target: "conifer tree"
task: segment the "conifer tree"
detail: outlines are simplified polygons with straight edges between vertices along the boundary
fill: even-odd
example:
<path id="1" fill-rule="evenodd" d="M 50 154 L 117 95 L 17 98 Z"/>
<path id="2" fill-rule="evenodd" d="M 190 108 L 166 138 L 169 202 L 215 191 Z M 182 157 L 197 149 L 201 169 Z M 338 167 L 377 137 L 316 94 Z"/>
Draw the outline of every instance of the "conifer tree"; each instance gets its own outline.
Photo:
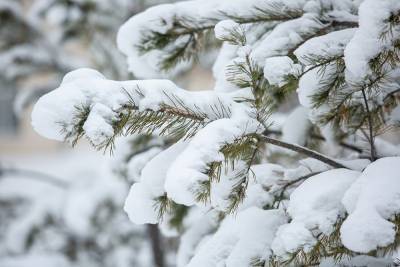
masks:
<path id="1" fill-rule="evenodd" d="M 39 100 L 32 113 L 33 128 L 45 137 L 75 144 L 83 136 L 97 149 L 114 151 L 114 140 L 119 136 L 164 136 L 169 141 L 160 146 L 137 176 L 125 203 L 125 210 L 135 224 L 161 224 L 166 231 L 182 236 L 177 259 L 177 266 L 375 266 L 391 264 L 398 254 L 400 201 L 399 146 L 384 137 L 398 129 L 400 118 L 399 105 L 400 2 L 395 0 L 334 1 L 304 0 L 235 0 L 207 1 L 195 0 L 173 4 L 156 6 L 131 18 L 120 28 L 117 38 L 118 47 L 126 55 L 130 70 L 138 77 L 152 78 L 172 73 L 191 64 L 207 50 L 221 48 L 212 70 L 217 83 L 211 91 L 191 92 L 180 88 L 169 80 L 144 80 L 114 81 L 91 69 L 79 69 L 67 74 L 59 87 Z M 286 115 L 282 111 L 283 107 L 297 94 L 300 105 Z"/>

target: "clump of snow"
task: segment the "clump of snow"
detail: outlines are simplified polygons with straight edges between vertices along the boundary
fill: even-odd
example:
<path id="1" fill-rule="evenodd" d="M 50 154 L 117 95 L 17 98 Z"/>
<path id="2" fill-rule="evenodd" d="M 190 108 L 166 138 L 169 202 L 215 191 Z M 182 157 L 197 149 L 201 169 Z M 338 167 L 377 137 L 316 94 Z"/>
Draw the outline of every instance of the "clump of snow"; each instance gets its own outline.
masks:
<path id="1" fill-rule="evenodd" d="M 141 183 L 136 183 L 132 185 L 132 186 L 126 199 L 124 207 L 124 211 L 128 214 L 129 219 L 133 222 L 137 224 L 148 224 L 146 223 L 154 224 L 158 222 L 158 214 L 156 210 L 155 211 L 156 202 L 154 199 L 154 197 L 146 186 Z"/>
<path id="2" fill-rule="evenodd" d="M 316 68 L 311 70 L 306 73 L 300 78 L 298 87 L 297 92 L 299 101 L 301 105 L 307 108 L 313 108 L 312 97 L 312 95 L 316 93 L 320 87 L 320 77 L 318 74 L 318 68 Z"/>
<path id="3" fill-rule="evenodd" d="M 280 225 L 286 222 L 286 217 L 283 212 L 276 210 L 263 210 L 259 208 L 253 207 L 240 212 L 235 216 L 228 216 L 221 224 L 217 232 L 202 244 L 195 255 L 187 266 L 192 267 L 223 266 L 234 267 L 249 266 L 254 259 L 267 259 L 270 255 L 269 251 L 270 245 L 274 237 L 276 231 Z"/>
<path id="4" fill-rule="evenodd" d="M 187 266 L 191 259 L 197 251 L 197 247 L 202 245 L 202 241 L 207 240 L 217 226 L 218 216 L 217 212 L 213 211 L 213 210 L 205 212 L 195 207 L 190 209 L 188 215 L 184 219 L 183 224 L 186 229 L 182 235 L 181 234 L 180 243 L 177 253 L 177 266 L 182 267 Z"/>
<path id="5" fill-rule="evenodd" d="M 356 29 L 352 28 L 336 31 L 331 32 L 324 35 L 312 38 L 308 40 L 298 48 L 294 52 L 294 53 L 301 63 L 308 66 L 311 62 L 309 61 L 310 57 L 322 56 L 326 57 L 333 58 L 343 55 L 344 49 L 355 33 Z"/>
<path id="6" fill-rule="evenodd" d="M 277 57 L 271 57 L 266 59 L 264 67 L 264 75 L 265 77 L 271 85 L 275 85 L 280 87 L 285 85 L 290 75 L 295 76 L 299 74 L 299 65 L 295 64 L 292 59 L 287 56 L 279 56 Z"/>
<path id="7" fill-rule="evenodd" d="M 206 114 L 208 119 L 215 119 L 222 116 L 221 113 L 217 113 L 213 107 L 223 105 L 226 110 L 242 112 L 243 105 L 235 102 L 235 95 L 231 93 L 217 93 L 212 91 L 190 92 L 179 88 L 169 80 L 148 80 L 116 81 L 109 80 L 96 71 L 89 69 L 78 69 L 67 74 L 58 88 L 41 97 L 34 107 L 32 114 L 32 125 L 37 132 L 47 138 L 61 141 L 77 133 L 74 128 L 78 122 L 77 116 L 81 109 L 87 109 L 89 114 L 83 130 L 90 141 L 97 145 L 113 134 L 112 125 L 125 105 L 130 105 L 131 99 L 140 111 L 149 110 L 158 111 L 164 103 L 173 107 L 177 105 L 175 98 L 182 99 L 189 108 L 203 114 Z M 247 90 L 243 90 L 239 93 L 243 94 Z M 224 113 L 225 117 L 231 114 Z"/>
<path id="8" fill-rule="evenodd" d="M 158 212 L 156 209 L 156 198 L 163 196 L 165 192 L 164 187 L 166 173 L 170 166 L 177 156 L 187 145 L 185 142 L 179 142 L 152 158 L 148 164 L 142 169 L 140 182 L 133 184 L 125 202 L 124 210 L 126 211 L 131 221 L 137 224 L 152 223 L 158 223 Z"/>
<path id="9" fill-rule="evenodd" d="M 278 232 L 273 244 L 273 250 L 279 256 L 283 256 L 287 253 L 292 253 L 300 249 L 307 251 L 312 248 L 316 241 L 316 239 L 313 234 L 316 230 L 328 236 L 334 229 L 334 225 L 338 218 L 345 216 L 345 209 L 341 202 L 342 198 L 346 191 L 360 174 L 359 172 L 345 169 L 333 169 L 313 176 L 304 181 L 301 185 L 292 192 L 287 210 L 292 219 L 290 223 L 281 227 Z"/>
<path id="10" fill-rule="evenodd" d="M 242 32 L 242 31 L 239 24 L 231 20 L 222 20 L 216 24 L 214 30 L 216 39 L 224 40 L 228 38 L 232 35 L 233 32 Z"/>
<path id="11" fill-rule="evenodd" d="M 344 245 L 351 250 L 365 253 L 378 248 L 391 244 L 394 240 L 396 232 L 394 223 L 390 222 L 394 215 L 399 213 L 400 209 L 400 175 L 398 171 L 398 167 L 400 163 L 400 157 L 388 157 L 379 159 L 368 166 L 359 178 L 346 193 L 343 199 L 343 202 L 349 215 L 341 227 L 341 238 Z"/>
<path id="12" fill-rule="evenodd" d="M 297 144 L 303 146 L 305 145 L 312 125 L 308 118 L 309 109 L 300 106 L 293 110 L 286 119 L 284 124 L 282 128 L 282 140 L 289 143 Z"/>
<path id="13" fill-rule="evenodd" d="M 151 49 L 144 54 L 139 48 L 148 34 L 153 32 L 162 35 L 167 33 L 176 26 L 175 20 L 178 18 L 194 28 L 213 28 L 218 21 L 231 20 L 232 17 L 239 17 L 250 20 L 263 8 L 269 8 L 272 3 L 258 0 L 250 0 L 246 1 L 238 0 L 231 0 L 209 1 L 196 0 L 194 1 L 184 1 L 172 4 L 165 4 L 150 8 L 144 12 L 136 15 L 131 18 L 121 26 L 118 33 L 117 40 L 119 50 L 124 53 L 127 57 L 129 68 L 137 77 L 150 78 L 159 77 L 160 73 L 160 60 L 167 56 L 171 48 L 187 41 L 190 36 L 184 35 L 162 49 Z M 270 40 L 278 39 L 273 46 L 277 49 L 278 44 L 287 43 L 292 46 L 293 40 L 299 40 L 305 32 L 307 27 L 313 21 L 305 19 L 295 23 L 297 28 L 302 30 L 294 31 L 293 28 L 290 30 L 281 31 L 264 44 L 268 44 Z M 306 1 L 302 0 L 298 1 L 283 0 L 279 2 L 284 10 L 302 9 Z M 222 26 L 229 26 L 233 26 L 232 22 L 225 22 L 216 28 L 216 34 L 226 34 Z M 170 72 L 174 73 L 183 66 L 178 66 Z M 191 18 L 196 18 L 196 25 L 192 24 Z M 298 28 L 300 22 L 303 24 Z M 316 25 L 315 20 L 312 26 Z"/>
<path id="14" fill-rule="evenodd" d="M 252 50 L 252 47 L 249 45 L 243 45 L 245 46 L 240 46 L 237 50 L 237 56 L 243 58 L 244 58 L 250 55 Z"/>
<path id="15" fill-rule="evenodd" d="M 395 107 L 391 112 L 390 115 L 390 121 L 395 125 L 400 125 L 400 106 Z"/>
<path id="16" fill-rule="evenodd" d="M 96 103 L 92 108 L 90 113 L 88 117 L 83 126 L 86 135 L 91 141 L 95 145 L 99 145 L 103 143 L 108 139 L 114 135 L 114 131 L 112 126 L 111 126 L 113 119 L 115 116 L 114 112 L 108 107 L 100 103 Z"/>
<path id="17" fill-rule="evenodd" d="M 231 83 L 226 80 L 225 69 L 228 64 L 236 57 L 238 46 L 234 45 L 224 42 L 221 47 L 218 55 L 215 61 L 212 69 L 214 77 L 216 81 L 215 83 L 214 90 L 224 92 L 237 90 L 238 88 Z"/>
<path id="18" fill-rule="evenodd" d="M 157 147 L 153 147 L 147 151 L 134 156 L 127 163 L 126 170 L 126 174 L 129 181 L 135 182 L 139 182 L 140 180 L 141 173 L 143 169 L 149 161 L 162 151 L 161 149 Z"/>
<path id="19" fill-rule="evenodd" d="M 224 161 L 224 157 L 220 150 L 226 143 L 232 143 L 235 139 L 247 134 L 256 132 L 260 130 L 258 121 L 247 118 L 241 114 L 237 114 L 238 118 L 234 117 L 230 119 L 221 119 L 210 123 L 204 128 L 199 131 L 190 141 L 188 146 L 177 158 L 168 171 L 165 187 L 169 197 L 178 203 L 190 206 L 196 203 L 195 193 L 200 183 L 209 179 L 208 175 L 203 171 L 207 170 L 209 164 L 213 162 L 219 162 Z M 243 110 L 246 114 L 246 109 Z"/>
<path id="20" fill-rule="evenodd" d="M 253 51 L 251 55 L 260 66 L 264 66 L 265 60 L 270 57 L 287 55 L 290 49 L 296 48 L 300 44 L 305 41 L 306 37 L 314 35 L 319 30 L 325 26 L 319 22 L 313 14 L 306 14 L 299 18 L 294 19 L 278 24 L 260 43 Z"/>
<path id="21" fill-rule="evenodd" d="M 389 27 L 389 19 L 392 14 L 400 9 L 400 2 L 395 0 L 385 0 L 381 1 L 367 0 L 360 4 L 359 11 L 359 26 L 354 36 L 345 48 L 345 61 L 347 70 L 346 77 L 349 81 L 361 82 L 366 76 L 371 74 L 371 70 L 369 64 L 371 59 L 378 55 L 385 47 L 393 45 L 394 40 L 398 39 L 399 35 L 398 31 L 394 31 L 386 37 L 382 39 L 382 32 Z"/>

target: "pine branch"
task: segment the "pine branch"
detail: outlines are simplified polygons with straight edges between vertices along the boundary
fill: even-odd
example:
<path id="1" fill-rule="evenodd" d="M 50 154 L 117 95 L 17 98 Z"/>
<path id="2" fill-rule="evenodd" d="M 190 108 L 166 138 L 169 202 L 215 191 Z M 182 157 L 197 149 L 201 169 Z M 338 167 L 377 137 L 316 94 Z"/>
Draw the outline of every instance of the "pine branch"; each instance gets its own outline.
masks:
<path id="1" fill-rule="evenodd" d="M 348 169 L 349 168 L 340 163 L 329 158 L 322 154 L 304 147 L 297 145 L 288 143 L 269 137 L 265 134 L 263 132 L 263 135 L 259 139 L 267 143 L 281 147 L 297 152 L 304 155 L 318 160 L 331 166 L 335 168 L 344 168 Z"/>
<path id="2" fill-rule="evenodd" d="M 189 61 L 194 58 L 202 49 L 207 46 L 206 42 L 212 43 L 211 34 L 216 24 L 223 19 L 231 19 L 241 24 L 255 24 L 263 22 L 281 22 L 301 17 L 305 12 L 300 9 L 290 9 L 282 3 L 277 2 L 270 4 L 264 4 L 258 7 L 254 6 L 251 7 L 253 11 L 246 16 L 238 15 L 233 12 L 219 11 L 215 17 L 199 18 L 194 18 L 188 15 L 173 16 L 170 23 L 173 27 L 161 32 L 147 28 L 141 32 L 142 36 L 138 44 L 134 44 L 136 48 L 142 55 L 153 50 L 163 50 L 165 55 L 159 62 L 159 67 L 163 70 L 169 70 L 182 61 Z M 163 26 L 166 22 L 161 18 L 159 24 Z"/>
<path id="3" fill-rule="evenodd" d="M 289 258 L 285 260 L 274 258 L 270 260 L 279 266 L 312 266 L 319 265 L 322 259 L 329 257 L 333 257 L 334 261 L 338 262 L 344 258 L 359 255 L 363 255 L 360 253 L 356 253 L 348 249 L 341 243 L 340 234 L 340 228 L 344 220 L 345 219 L 339 217 L 337 221 L 334 226 L 334 231 L 328 235 L 321 233 L 313 234 L 317 241 L 310 251 L 310 249 L 299 248 L 296 252 L 290 253 Z"/>
<path id="4" fill-rule="evenodd" d="M 156 212 L 157 210 L 158 214 L 158 220 L 161 221 L 164 217 L 165 214 L 171 212 L 174 202 L 170 199 L 168 197 L 165 193 L 163 196 L 158 197 L 154 199 L 155 202 L 153 207 Z"/>
<path id="5" fill-rule="evenodd" d="M 344 148 L 351 150 L 358 153 L 362 153 L 363 151 L 362 149 L 352 144 L 347 143 L 342 141 L 341 140 L 338 144 Z M 322 136 L 318 134 L 312 133 L 308 136 L 312 139 L 314 139 L 322 141 L 326 141 L 325 137 Z M 278 130 L 272 130 L 268 129 L 264 131 L 264 134 L 269 135 L 273 134 L 274 135 L 282 135 L 282 132 Z"/>
<path id="6" fill-rule="evenodd" d="M 249 179 L 249 174 L 251 171 L 250 167 L 254 163 L 258 149 L 258 136 L 255 134 L 247 134 L 249 135 L 244 135 L 237 138 L 233 141 L 224 145 L 220 148 L 220 152 L 224 155 L 224 162 L 212 162 L 208 164 L 206 169 L 204 172 L 210 179 L 199 182 L 193 190 L 193 194 L 195 195 L 196 201 L 206 203 L 210 201 L 210 196 L 212 183 L 219 183 L 223 171 L 228 174 L 230 168 L 235 175 L 229 179 L 236 181 L 228 197 L 229 202 L 230 202 L 226 212 L 231 213 L 235 212 L 239 204 L 244 200 Z M 245 168 L 239 170 L 234 166 L 240 161 L 245 163 Z M 226 168 L 223 170 L 223 165 Z"/>
<path id="7" fill-rule="evenodd" d="M 370 109 L 368 103 L 367 97 L 365 91 L 366 90 L 362 90 L 362 93 L 366 110 L 367 111 L 367 115 L 369 132 L 369 136 L 368 140 L 370 145 L 370 156 L 371 162 L 375 161 L 377 157 L 376 156 L 376 152 L 374 142 L 373 126 L 372 122 Z"/>
<path id="8" fill-rule="evenodd" d="M 126 90 L 124 90 L 127 98 L 126 103 L 116 110 L 112 110 L 113 114 L 112 118 L 104 118 L 108 124 L 112 125 L 113 131 L 112 136 L 105 136 L 104 140 L 100 144 L 91 142 L 93 146 L 99 150 L 105 150 L 110 149 L 111 154 L 114 148 L 114 142 L 115 138 L 121 135 L 128 135 L 137 133 L 144 134 L 151 134 L 155 132 L 159 135 L 167 136 L 173 139 L 190 138 L 200 129 L 213 120 L 224 118 L 229 118 L 231 115 L 231 108 L 223 103 L 221 99 L 216 98 L 214 103 L 210 103 L 206 112 L 197 105 L 188 106 L 183 99 L 172 93 L 164 91 L 165 101 L 159 103 L 157 109 L 140 109 L 133 95 Z M 61 127 L 63 136 L 74 146 L 81 137 L 85 136 L 84 126 L 91 112 L 91 107 L 96 103 L 88 103 L 84 105 L 76 106 L 72 121 L 68 123 L 59 123 Z M 135 94 L 140 99 L 144 96 L 138 87 Z"/>

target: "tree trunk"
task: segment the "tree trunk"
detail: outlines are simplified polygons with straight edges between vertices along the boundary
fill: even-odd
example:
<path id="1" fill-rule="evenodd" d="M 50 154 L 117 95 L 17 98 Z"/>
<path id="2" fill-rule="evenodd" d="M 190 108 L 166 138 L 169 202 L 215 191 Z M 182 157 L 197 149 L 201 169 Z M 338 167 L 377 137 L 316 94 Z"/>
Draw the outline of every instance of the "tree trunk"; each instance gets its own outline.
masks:
<path id="1" fill-rule="evenodd" d="M 153 253 L 153 260 L 156 267 L 164 267 L 166 266 L 164 260 L 164 252 L 162 244 L 162 238 L 159 231 L 158 226 L 153 224 L 149 224 L 148 226 L 147 224 L 147 229 L 151 244 Z"/>

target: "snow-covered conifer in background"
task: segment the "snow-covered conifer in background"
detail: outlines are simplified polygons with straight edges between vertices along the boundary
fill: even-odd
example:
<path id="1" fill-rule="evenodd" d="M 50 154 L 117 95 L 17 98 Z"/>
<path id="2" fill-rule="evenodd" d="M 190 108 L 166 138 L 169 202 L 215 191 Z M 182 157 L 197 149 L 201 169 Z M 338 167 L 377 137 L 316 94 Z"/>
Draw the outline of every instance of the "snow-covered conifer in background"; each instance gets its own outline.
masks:
<path id="1" fill-rule="evenodd" d="M 38 28 L 32 20 L 26 17 L 22 4 L 18 1 L 14 1 L 4 0 L 0 5 L 0 63 L 1 61 L 0 71 L 1 91 L 3 96 L 10 90 L 14 96 L 8 101 L 12 103 L 15 99 L 15 112 L 17 116 L 20 111 L 29 101 L 36 100 L 40 96 L 49 91 L 64 74 L 74 68 L 72 62 L 65 60 L 62 51 L 48 40 L 41 28 Z M 43 75 L 47 75 L 47 82 L 43 84 L 31 80 Z M 2 110 L 6 112 L 12 113 L 13 111 Z"/>
<path id="2" fill-rule="evenodd" d="M 399 108 L 400 2 L 396 0 L 333 1 L 305 0 L 231 0 L 209 1 L 196 0 L 157 6 L 130 18 L 119 30 L 117 38 L 118 47 L 126 55 L 130 70 L 138 77 L 157 77 L 191 63 L 205 50 L 220 44 L 220 51 L 213 68 L 216 83 L 213 90 L 194 92 L 185 90 L 168 80 L 147 80 L 113 81 L 93 69 L 79 69 L 67 74 L 59 87 L 39 100 L 32 113 L 32 126 L 45 137 L 75 143 L 84 136 L 98 149 L 113 149 L 115 138 L 121 135 L 151 134 L 167 137 L 168 142 L 146 153 L 147 165 L 138 159 L 128 169 L 134 183 L 126 200 L 124 209 L 134 223 L 160 223 L 167 234 L 174 232 L 168 224 L 180 208 L 179 225 L 174 234 L 181 234 L 181 241 L 177 257 L 177 266 L 302 266 L 343 264 L 353 266 L 372 266 L 390 264 L 398 256 L 400 201 L 399 147 L 387 138 L 388 133 L 398 131 L 400 116 Z M 297 92 L 301 107 L 289 102 Z M 288 102 L 293 104 L 290 114 L 283 112 Z M 213 31 L 217 39 L 211 39 Z"/>
<path id="3" fill-rule="evenodd" d="M 45 162 L 51 164 L 55 170 L 66 169 L 63 173 L 54 176 L 39 170 L 42 166 L 35 163 L 36 170 L 26 166 L 22 169 L 11 166 L 3 165 L 1 169 L 0 184 L 0 226 L 2 230 L 0 236 L 0 266 L 40 266 L 47 267 L 60 266 L 64 267 L 81 266 L 114 266 L 118 267 L 133 266 L 154 266 L 151 255 L 151 245 L 143 228 L 131 224 L 122 211 L 124 196 L 127 192 L 128 188 L 123 180 L 116 179 L 110 172 L 107 159 L 83 153 L 83 155 L 63 155 L 62 160 L 50 158 Z"/>

